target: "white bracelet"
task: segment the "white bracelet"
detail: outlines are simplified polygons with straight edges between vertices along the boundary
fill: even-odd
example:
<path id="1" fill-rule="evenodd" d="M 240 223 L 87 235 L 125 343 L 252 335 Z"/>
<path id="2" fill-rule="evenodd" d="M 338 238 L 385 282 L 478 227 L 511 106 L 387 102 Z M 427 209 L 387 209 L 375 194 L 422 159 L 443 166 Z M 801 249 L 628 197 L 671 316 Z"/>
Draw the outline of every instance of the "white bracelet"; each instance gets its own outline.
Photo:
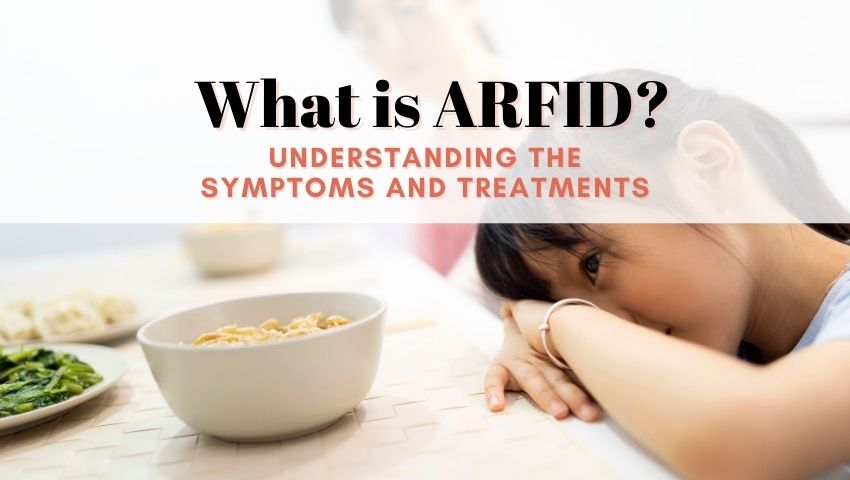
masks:
<path id="1" fill-rule="evenodd" d="M 541 335 L 541 339 L 544 350 L 554 364 L 560 368 L 568 370 L 572 370 L 569 366 L 553 355 L 548 345 L 546 333 L 550 330 L 550 319 L 553 313 L 559 308 L 566 305 L 583 305 L 592 307 L 598 309 L 599 307 L 589 301 L 577 298 L 566 298 L 554 303 L 547 311 L 544 317 L 543 323 L 538 327 Z"/>

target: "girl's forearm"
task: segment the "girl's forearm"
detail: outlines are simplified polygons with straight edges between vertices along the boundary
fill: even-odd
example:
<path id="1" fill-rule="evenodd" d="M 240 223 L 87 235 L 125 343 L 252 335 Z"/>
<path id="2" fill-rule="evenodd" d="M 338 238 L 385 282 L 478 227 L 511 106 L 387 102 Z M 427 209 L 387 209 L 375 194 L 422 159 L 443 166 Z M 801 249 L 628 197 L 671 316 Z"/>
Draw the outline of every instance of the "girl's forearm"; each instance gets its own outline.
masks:
<path id="1" fill-rule="evenodd" d="M 550 335 L 557 350 L 603 407 L 634 436 L 673 466 L 692 474 L 700 470 L 702 461 L 718 461 L 706 450 L 697 448 L 698 444 L 710 442 L 709 448 L 734 448 L 734 439 L 707 438 L 708 434 L 733 435 L 738 420 L 747 413 L 750 403 L 745 396 L 756 390 L 753 383 L 759 381 L 759 367 L 749 365 L 731 356 L 642 327 L 603 311 L 581 306 L 572 306 L 556 311 L 552 318 Z M 699 454 L 708 454 L 706 460 Z"/>

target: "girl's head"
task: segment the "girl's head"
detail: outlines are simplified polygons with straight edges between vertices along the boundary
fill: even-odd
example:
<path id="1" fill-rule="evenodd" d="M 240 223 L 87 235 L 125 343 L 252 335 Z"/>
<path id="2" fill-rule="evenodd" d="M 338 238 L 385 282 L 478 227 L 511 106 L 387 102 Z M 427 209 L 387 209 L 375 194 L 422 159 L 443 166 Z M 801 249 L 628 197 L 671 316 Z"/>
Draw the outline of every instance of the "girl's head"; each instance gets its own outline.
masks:
<path id="1" fill-rule="evenodd" d="M 622 317 L 669 334 L 733 353 L 743 338 L 760 295 L 760 280 L 755 269 L 766 250 L 760 247 L 788 225 L 717 224 L 713 225 L 667 224 L 482 223 L 476 238 L 476 259 L 483 282 L 499 296 L 510 299 L 534 299 L 551 301 L 569 297 L 583 297 Z M 600 75 L 594 79 L 616 81 L 628 86 L 647 79 L 662 80 L 676 100 L 662 109 L 664 116 L 649 133 L 639 121 L 621 128 L 587 134 L 552 130 L 533 134 L 526 143 L 548 145 L 574 145 L 579 137 L 584 151 L 595 152 L 597 162 L 621 162 L 625 159 L 655 159 L 655 171 L 684 164 L 696 188 L 704 188 L 706 198 L 720 197 L 729 177 L 737 174 L 742 157 L 747 157 L 767 190 L 781 197 L 779 203 L 796 218 L 811 218 L 810 207 L 833 213 L 844 210 L 822 183 L 807 152 L 795 135 L 779 121 L 744 101 L 689 87 L 679 80 L 650 72 L 622 71 Z M 841 240 L 850 239 L 850 228 L 840 224 L 815 224 L 810 226 L 826 236 Z M 788 192 L 788 185 L 808 186 Z"/>
<path id="2" fill-rule="evenodd" d="M 485 284 L 500 296 L 511 299 L 534 299 L 550 301 L 572 297 L 588 299 L 611 313 L 662 332 L 727 351 L 735 351 L 744 335 L 749 303 L 756 287 L 747 265 L 740 259 L 750 253 L 737 228 L 720 226 L 702 227 L 670 224 L 588 225 L 564 224 L 481 224 L 475 245 L 479 271 Z"/>

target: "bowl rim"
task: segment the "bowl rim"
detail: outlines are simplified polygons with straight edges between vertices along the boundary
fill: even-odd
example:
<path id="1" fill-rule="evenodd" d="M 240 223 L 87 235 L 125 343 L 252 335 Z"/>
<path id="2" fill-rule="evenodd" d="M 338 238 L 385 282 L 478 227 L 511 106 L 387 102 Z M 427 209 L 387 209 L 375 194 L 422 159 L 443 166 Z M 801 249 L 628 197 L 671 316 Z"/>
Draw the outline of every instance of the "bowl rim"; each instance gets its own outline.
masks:
<path id="1" fill-rule="evenodd" d="M 351 290 L 337 290 L 325 291 L 319 290 L 317 291 L 287 292 L 237 297 L 203 304 L 177 310 L 169 311 L 148 322 L 137 331 L 136 338 L 140 344 L 168 350 L 203 352 L 222 352 L 279 347 L 283 345 L 289 345 L 316 340 L 329 335 L 335 335 L 380 318 L 387 311 L 387 303 L 384 298 L 374 294 Z M 254 344 L 229 345 L 217 347 L 205 347 L 195 346 L 191 344 L 166 342 L 151 339 L 146 336 L 146 332 L 156 324 L 169 318 L 203 308 L 212 307 L 234 302 L 274 297 L 296 296 L 306 294 L 314 295 L 331 294 L 340 294 L 357 295 L 370 298 L 379 302 L 379 308 L 373 312 L 343 328 L 330 329 L 319 333 L 292 338 L 285 341 L 272 341 Z"/>

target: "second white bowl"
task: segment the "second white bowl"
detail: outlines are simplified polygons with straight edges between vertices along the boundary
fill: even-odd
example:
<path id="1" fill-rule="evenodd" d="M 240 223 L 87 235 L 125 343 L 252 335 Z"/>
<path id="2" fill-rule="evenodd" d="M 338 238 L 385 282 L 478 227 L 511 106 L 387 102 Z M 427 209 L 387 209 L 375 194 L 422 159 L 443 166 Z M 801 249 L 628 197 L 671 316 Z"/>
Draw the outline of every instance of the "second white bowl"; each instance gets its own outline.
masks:
<path id="1" fill-rule="evenodd" d="M 201 272 L 209 276 L 218 276 L 245 273 L 270 268 L 280 259 L 282 248 L 282 226 L 275 224 L 226 224 L 222 225 L 208 225 L 194 227 L 183 233 L 183 242 L 185 250 L 192 261 Z"/>

